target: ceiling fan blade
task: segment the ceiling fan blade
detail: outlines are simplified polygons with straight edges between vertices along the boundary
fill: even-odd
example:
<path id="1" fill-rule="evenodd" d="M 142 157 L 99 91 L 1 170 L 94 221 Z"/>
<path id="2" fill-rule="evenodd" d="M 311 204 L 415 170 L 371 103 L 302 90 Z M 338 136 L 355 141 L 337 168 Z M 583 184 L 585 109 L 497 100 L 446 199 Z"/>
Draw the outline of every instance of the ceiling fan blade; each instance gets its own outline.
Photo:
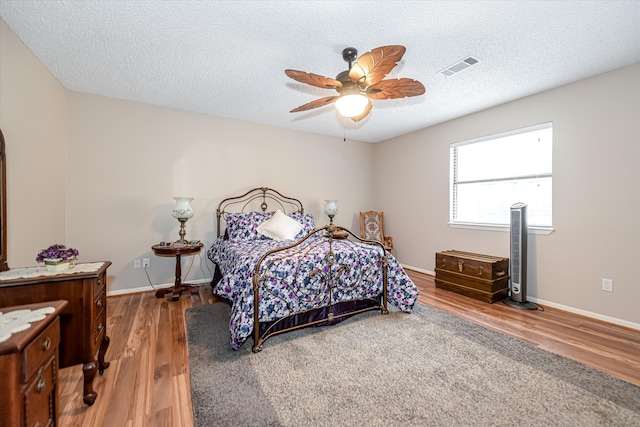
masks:
<path id="1" fill-rule="evenodd" d="M 368 102 L 362 114 L 358 116 L 354 117 L 351 117 L 351 121 L 352 120 L 355 122 L 361 121 L 363 119 L 371 112 L 372 108 L 372 104 L 370 100 L 368 100 Z"/>
<path id="2" fill-rule="evenodd" d="M 391 99 L 418 96 L 425 93 L 425 88 L 421 82 L 408 78 L 401 78 L 399 79 L 395 79 L 383 80 L 369 87 L 366 92 L 368 97 L 372 99 Z"/>
<path id="3" fill-rule="evenodd" d="M 342 83 L 340 81 L 327 77 L 322 76 L 315 74 L 302 71 L 287 69 L 284 73 L 289 77 L 299 82 L 311 85 L 316 87 L 333 89 L 342 87 Z"/>
<path id="4" fill-rule="evenodd" d="M 338 95 L 334 96 L 331 96 L 318 99 L 315 100 L 300 106 L 290 111 L 291 113 L 305 111 L 321 107 L 332 103 L 336 101 L 339 97 Z"/>
<path id="5" fill-rule="evenodd" d="M 400 61 L 406 50 L 405 46 L 395 45 L 389 45 L 376 48 L 360 56 L 350 69 L 349 74 L 351 81 L 362 87 L 366 87 L 377 83 L 383 79 L 396 65 Z"/>

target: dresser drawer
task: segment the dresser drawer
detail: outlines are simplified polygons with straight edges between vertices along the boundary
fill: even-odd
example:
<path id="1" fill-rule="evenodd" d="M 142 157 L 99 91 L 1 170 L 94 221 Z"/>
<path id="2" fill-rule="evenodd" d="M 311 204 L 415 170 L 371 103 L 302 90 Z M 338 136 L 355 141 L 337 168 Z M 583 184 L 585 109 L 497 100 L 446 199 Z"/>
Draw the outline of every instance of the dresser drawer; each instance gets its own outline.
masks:
<path id="1" fill-rule="evenodd" d="M 25 426 L 34 426 L 39 425 L 43 427 L 55 425 L 56 417 L 55 410 L 56 391 L 55 387 L 56 375 L 57 359 L 54 354 L 38 371 L 29 383 L 23 390 L 23 396 L 25 420 Z"/>
<path id="2" fill-rule="evenodd" d="M 106 291 L 105 287 L 102 287 L 98 292 L 94 294 L 94 304 L 93 313 L 98 314 L 99 312 L 104 310 L 106 306 Z"/>
<path id="3" fill-rule="evenodd" d="M 102 339 L 102 337 L 105 333 L 106 329 L 106 310 L 103 308 L 98 314 L 94 321 L 93 336 L 93 345 L 100 343 Z M 97 347 L 94 347 L 94 350 L 97 350 Z"/>
<path id="4" fill-rule="evenodd" d="M 23 350 L 22 356 L 23 358 L 21 382 L 25 383 L 31 378 L 42 365 L 47 360 L 55 353 L 60 341 L 60 321 L 58 317 L 44 330 Z"/>
<path id="5" fill-rule="evenodd" d="M 98 289 L 94 299 L 92 332 L 92 347 L 101 342 L 103 336 L 106 329 L 106 288 L 103 281 L 103 285 Z M 96 281 L 100 281 L 99 277 Z M 97 347 L 93 347 L 95 351 Z"/>
<path id="6" fill-rule="evenodd" d="M 103 273 L 99 275 L 93 280 L 93 295 L 95 296 L 99 295 L 105 291 L 106 287 L 106 273 Z"/>

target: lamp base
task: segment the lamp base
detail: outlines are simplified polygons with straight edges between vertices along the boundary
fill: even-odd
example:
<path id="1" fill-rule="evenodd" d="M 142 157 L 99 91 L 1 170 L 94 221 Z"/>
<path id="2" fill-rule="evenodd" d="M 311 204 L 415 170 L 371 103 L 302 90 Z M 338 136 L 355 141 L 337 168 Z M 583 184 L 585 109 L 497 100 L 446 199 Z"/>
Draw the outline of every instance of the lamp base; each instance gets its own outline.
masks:
<path id="1" fill-rule="evenodd" d="M 188 241 L 186 241 L 184 237 L 186 234 L 185 224 L 187 220 L 187 218 L 178 218 L 178 219 L 180 223 L 180 228 L 179 233 L 180 239 L 174 242 L 172 246 L 176 247 L 188 246 Z"/>

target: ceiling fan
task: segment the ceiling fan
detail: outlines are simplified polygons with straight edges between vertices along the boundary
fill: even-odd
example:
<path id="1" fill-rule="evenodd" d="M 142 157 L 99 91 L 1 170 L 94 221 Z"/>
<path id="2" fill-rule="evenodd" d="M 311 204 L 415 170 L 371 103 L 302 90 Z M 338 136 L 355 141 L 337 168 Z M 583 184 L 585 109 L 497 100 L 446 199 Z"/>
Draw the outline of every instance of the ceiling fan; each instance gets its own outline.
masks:
<path id="1" fill-rule="evenodd" d="M 362 55 L 353 63 L 357 56 L 357 49 L 350 47 L 344 49 L 342 53 L 343 59 L 349 63 L 349 69 L 338 74 L 335 79 L 311 73 L 288 69 L 284 71 L 287 76 L 299 82 L 322 88 L 335 89 L 339 94 L 314 100 L 289 111 L 294 112 L 306 111 L 334 103 L 340 114 L 356 122 L 365 118 L 370 112 L 372 108 L 371 99 L 391 99 L 417 96 L 426 93 L 423 84 L 418 81 L 408 78 L 382 80 L 396 65 L 400 61 L 406 50 L 405 46 L 395 45 L 389 45 L 376 48 Z"/>

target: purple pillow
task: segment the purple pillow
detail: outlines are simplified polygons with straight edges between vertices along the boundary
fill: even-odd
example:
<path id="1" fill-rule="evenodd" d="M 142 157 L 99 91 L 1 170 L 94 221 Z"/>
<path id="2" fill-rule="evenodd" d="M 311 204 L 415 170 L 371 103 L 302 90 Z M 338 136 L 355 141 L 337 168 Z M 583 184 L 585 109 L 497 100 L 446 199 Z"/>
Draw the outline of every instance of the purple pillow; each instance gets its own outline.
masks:
<path id="1" fill-rule="evenodd" d="M 266 239 L 266 237 L 258 233 L 257 229 L 260 224 L 271 217 L 274 213 L 270 212 L 266 213 L 260 212 L 247 212 L 245 213 L 229 213 L 225 214 L 226 228 L 225 234 L 229 240 L 257 240 Z"/>
<path id="2" fill-rule="evenodd" d="M 299 240 L 315 229 L 315 220 L 312 214 L 302 214 L 295 212 L 297 213 L 292 213 L 287 215 L 294 219 L 303 225 L 302 230 L 296 235 L 295 240 Z"/>

